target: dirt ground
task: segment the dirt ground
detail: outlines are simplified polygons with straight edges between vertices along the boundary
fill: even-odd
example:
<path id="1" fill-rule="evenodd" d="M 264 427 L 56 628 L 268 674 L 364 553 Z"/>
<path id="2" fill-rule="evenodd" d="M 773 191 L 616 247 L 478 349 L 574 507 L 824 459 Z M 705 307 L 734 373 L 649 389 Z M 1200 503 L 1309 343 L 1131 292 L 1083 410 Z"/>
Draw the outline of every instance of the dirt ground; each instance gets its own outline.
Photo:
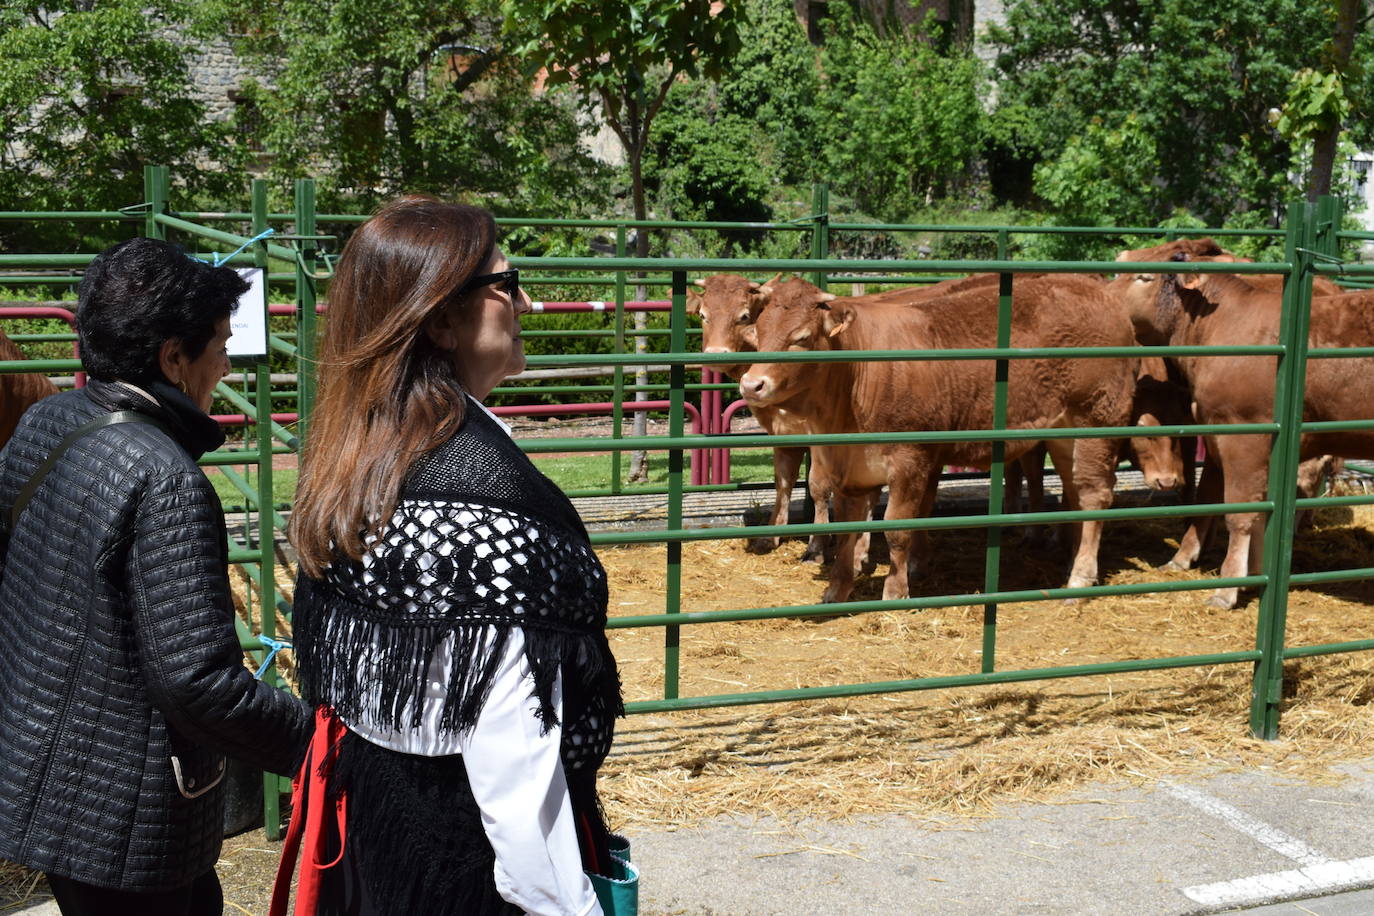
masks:
<path id="1" fill-rule="evenodd" d="M 1148 778 L 1201 766 L 1275 766 L 1313 779 L 1329 778 L 1329 764 L 1369 753 L 1374 732 L 1374 656 L 1362 653 L 1289 661 L 1280 741 L 1267 743 L 1248 737 L 1249 664 L 1165 670 L 983 687 L 633 717 L 623 721 L 604 779 L 612 821 L 630 829 L 688 823 L 719 814 L 753 810 L 828 818 L 897 811 L 936 817 L 988 814 L 1002 801 L 1043 798 L 1090 780 Z M 688 626 L 681 629 L 681 695 L 689 696 L 978 672 L 982 658 L 982 606 L 847 616 L 816 621 L 782 620 Z M 1238 610 L 1207 608 L 1205 591 L 1002 606 L 997 622 L 996 668 L 1008 670 L 1253 649 L 1259 597 L 1249 592 Z M 785 543 L 776 554 L 756 558 L 729 541 L 684 546 L 684 610 L 708 610 L 815 602 L 824 588 L 823 570 L 798 563 L 801 542 Z M 1352 582 L 1294 590 L 1289 598 L 1289 646 L 1368 638 L 1374 630 L 1374 582 Z M 1326 509 L 1297 540 L 1294 571 L 1374 566 L 1374 513 Z M 1201 576 L 1157 571 L 1176 546 L 1178 521 L 1108 525 L 1102 557 L 1105 581 L 1124 584 Z M 612 581 L 611 615 L 663 611 L 663 549 L 603 551 Z M 973 593 L 982 585 L 981 533 L 935 533 L 932 570 L 920 581 L 922 594 Z M 663 636 L 661 630 L 614 630 L 612 638 L 630 700 L 662 697 Z M 1004 588 L 1036 588 L 1061 584 L 1065 560 L 1051 552 L 1017 548 L 1015 537 L 1004 554 Z M 855 598 L 880 598 L 883 568 L 860 584 Z M 1204 570 L 1214 576 L 1220 544 L 1204 555 Z"/>
<path id="2" fill-rule="evenodd" d="M 1107 675 L 974 688 L 632 716 L 622 721 L 601 781 L 609 821 L 627 833 L 678 828 L 729 812 L 844 819 L 868 814 L 899 813 L 940 821 L 989 815 L 1011 800 L 1044 799 L 1089 782 L 1142 781 L 1196 769 L 1269 767 L 1314 781 L 1336 779 L 1331 765 L 1369 754 L 1374 741 L 1374 655 L 1359 653 L 1291 660 L 1286 667 L 1280 741 L 1258 741 L 1247 734 L 1251 667 L 1243 664 Z M 977 672 L 982 662 L 983 608 L 954 607 L 931 610 L 681 627 L 681 695 L 690 696 Z M 1233 612 L 1204 606 L 1205 591 L 1002 606 L 998 619 L 996 666 L 1003 670 L 1252 649 L 1259 598 L 1251 591 Z M 799 562 L 803 544 L 793 540 L 766 557 L 747 554 L 739 541 L 685 544 L 682 592 L 684 611 L 813 603 L 824 589 L 824 569 Z M 1289 645 L 1319 644 L 1374 636 L 1374 582 L 1353 582 L 1294 589 L 1289 600 Z M 1374 567 L 1374 509 L 1325 509 L 1295 543 L 1294 571 Z M 1105 582 L 1120 583 L 1196 578 L 1203 574 L 1156 572 L 1176 547 L 1179 521 L 1109 524 L 1100 561 Z M 661 612 L 665 608 L 665 548 L 605 548 L 613 617 Z M 228 840 L 219 866 L 229 912 L 264 913 L 279 847 L 256 830 Z M 917 582 L 921 594 L 976 592 L 982 584 L 982 534 L 953 531 L 934 533 L 931 568 Z M 661 698 L 664 631 L 648 628 L 611 631 L 628 701 Z M 1004 588 L 1036 588 L 1062 584 L 1066 556 L 1023 544 L 1010 533 L 1003 557 Z M 860 580 L 855 598 L 880 598 L 883 567 Z M 1214 576 L 1222 544 L 1203 556 L 1203 572 Z"/>

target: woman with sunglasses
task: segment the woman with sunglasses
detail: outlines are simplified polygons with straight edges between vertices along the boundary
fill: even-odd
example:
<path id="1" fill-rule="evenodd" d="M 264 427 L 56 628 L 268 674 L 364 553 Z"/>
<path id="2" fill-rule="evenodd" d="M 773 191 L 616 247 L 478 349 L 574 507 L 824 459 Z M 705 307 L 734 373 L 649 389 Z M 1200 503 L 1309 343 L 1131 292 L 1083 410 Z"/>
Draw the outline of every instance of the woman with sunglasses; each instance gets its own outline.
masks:
<path id="1" fill-rule="evenodd" d="M 605 636 L 606 578 L 571 502 L 517 448 L 504 424 L 480 404 L 496 384 L 525 367 L 519 320 L 532 306 L 495 242 L 495 221 L 482 209 L 412 196 L 387 205 L 351 237 L 336 268 L 319 368 L 319 396 L 307 439 L 289 533 L 301 559 L 293 619 L 302 693 L 317 709 L 315 742 L 300 777 L 293 827 L 307 825 L 299 899 L 308 913 L 601 914 L 588 873 L 610 873 L 613 866 L 594 788 L 596 772 L 610 747 L 614 717 L 622 713 L 618 674 Z M 289 883 L 288 853 L 279 890 Z"/>

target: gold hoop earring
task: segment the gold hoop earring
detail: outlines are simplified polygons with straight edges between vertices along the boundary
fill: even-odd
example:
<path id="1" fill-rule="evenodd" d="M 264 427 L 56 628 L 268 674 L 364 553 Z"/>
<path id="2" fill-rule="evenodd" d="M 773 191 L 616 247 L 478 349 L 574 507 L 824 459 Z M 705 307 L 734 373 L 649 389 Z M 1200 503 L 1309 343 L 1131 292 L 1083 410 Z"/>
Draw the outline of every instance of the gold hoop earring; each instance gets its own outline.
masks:
<path id="1" fill-rule="evenodd" d="M 185 380 L 179 380 L 175 383 L 175 387 L 182 393 L 189 396 L 189 390 Z"/>

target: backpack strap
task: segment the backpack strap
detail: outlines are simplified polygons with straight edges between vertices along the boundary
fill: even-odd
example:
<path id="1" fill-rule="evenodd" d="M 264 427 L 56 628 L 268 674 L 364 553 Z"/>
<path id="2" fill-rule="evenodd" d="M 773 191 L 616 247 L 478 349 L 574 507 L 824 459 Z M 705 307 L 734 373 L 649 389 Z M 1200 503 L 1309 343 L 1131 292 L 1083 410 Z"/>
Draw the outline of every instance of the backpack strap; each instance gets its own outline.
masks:
<path id="1" fill-rule="evenodd" d="M 131 410 L 118 410 L 93 419 L 69 433 L 53 450 L 40 465 L 20 491 L 11 512 L 10 523 L 11 530 L 17 529 L 22 512 L 45 478 L 65 452 L 76 442 L 88 434 L 108 426 L 126 423 L 141 423 L 159 428 L 170 437 L 175 438 L 169 428 L 163 423 L 137 411 Z"/>

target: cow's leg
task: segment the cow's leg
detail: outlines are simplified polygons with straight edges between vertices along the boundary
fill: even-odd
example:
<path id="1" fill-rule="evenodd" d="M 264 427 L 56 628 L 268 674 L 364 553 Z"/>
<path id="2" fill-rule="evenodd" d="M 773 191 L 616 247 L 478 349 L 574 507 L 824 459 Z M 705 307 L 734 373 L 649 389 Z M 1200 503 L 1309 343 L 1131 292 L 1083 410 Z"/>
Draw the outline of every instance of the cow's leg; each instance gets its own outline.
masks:
<path id="1" fill-rule="evenodd" d="M 857 536 L 852 533 L 835 535 L 835 557 L 831 565 L 829 583 L 822 599 L 822 603 L 835 603 L 847 600 L 852 590 L 855 577 L 854 554 Z M 866 494 L 853 495 L 838 489 L 833 494 L 834 504 L 833 519 L 841 522 L 858 520 L 868 502 Z"/>
<path id="2" fill-rule="evenodd" d="M 1266 491 L 1268 464 L 1268 444 L 1263 436 L 1225 436 L 1217 438 L 1217 449 L 1222 470 L 1224 499 L 1226 503 L 1262 501 Z M 1251 555 L 1262 551 L 1264 515 L 1260 513 L 1235 513 L 1226 516 L 1228 539 L 1227 553 L 1220 572 L 1223 577 L 1246 576 L 1251 568 Z M 1239 588 L 1223 588 L 1215 591 L 1207 600 L 1207 604 L 1224 609 L 1234 608 L 1238 604 Z"/>
<path id="3" fill-rule="evenodd" d="M 1014 515 L 1022 510 L 1022 486 L 1023 480 L 1022 461 L 1007 461 L 1004 466 L 1004 489 L 1003 512 Z"/>
<path id="4" fill-rule="evenodd" d="M 805 452 L 805 448 L 774 448 L 775 505 L 770 524 L 777 526 L 786 525 L 788 521 L 791 497 Z M 749 539 L 746 545 L 746 551 L 753 553 L 769 553 L 781 543 L 781 537 L 758 537 Z"/>
<path id="5" fill-rule="evenodd" d="M 815 563 L 824 563 L 828 553 L 833 553 L 833 535 L 814 534 L 809 539 L 801 558 L 802 562 Z M 827 486 L 822 487 L 815 484 L 808 484 L 814 508 L 813 523 L 818 525 L 827 524 L 831 521 L 830 508 L 831 488 Z"/>
<path id="6" fill-rule="evenodd" d="M 854 560 L 856 574 L 871 574 L 876 567 L 876 562 L 871 555 L 871 538 L 872 532 L 865 530 L 857 535 Z M 861 517 L 866 521 L 873 518 L 873 514 L 881 494 L 881 488 L 875 488 L 865 494 Z"/>
<path id="7" fill-rule="evenodd" d="M 1043 443 L 1035 446 L 1016 462 L 1009 462 L 1006 467 L 1016 464 L 1026 483 L 1026 511 L 1036 513 L 1044 510 L 1044 462 L 1048 447 Z M 1056 544 L 1059 528 L 1040 524 L 1023 526 L 1020 539 L 1028 546 L 1037 549 L 1052 549 Z"/>
<path id="8" fill-rule="evenodd" d="M 1073 467 L 1074 445 L 1073 440 L 1047 440 L 1045 445 L 1053 466 L 1061 481 L 1062 492 L 1061 507 L 1067 510 L 1078 509 L 1078 497 Z M 1073 523 L 1068 526 L 1072 534 L 1072 543 L 1076 552 L 1079 536 L 1079 524 Z M 1054 529 L 1052 536 L 1055 542 L 1061 541 L 1060 529 L 1065 526 L 1059 524 L 1045 527 Z"/>
<path id="9" fill-rule="evenodd" d="M 814 508 L 813 523 L 818 524 L 827 524 L 831 520 L 830 511 L 830 501 L 834 488 L 831 474 L 820 449 L 813 449 L 810 469 L 808 475 L 808 487 Z M 816 534 L 810 537 L 806 548 L 801 558 L 803 562 L 822 563 L 833 557 L 834 545 L 834 535 Z"/>
<path id="10" fill-rule="evenodd" d="M 1190 517 L 1186 530 L 1174 555 L 1161 569 L 1174 571 L 1190 569 L 1195 565 L 1214 527 L 1216 515 Z M 1200 482 L 1196 488 L 1196 502 L 1204 504 L 1216 503 L 1222 499 L 1222 472 L 1213 459 L 1204 463 Z"/>
<path id="11" fill-rule="evenodd" d="M 1120 447 L 1118 441 L 1099 439 L 1074 440 L 1072 475 L 1077 508 L 1092 511 L 1109 509 L 1112 505 L 1116 476 L 1115 470 Z M 1075 554 L 1067 587 L 1084 587 L 1096 584 L 1099 575 L 1098 558 L 1104 521 L 1100 519 L 1081 523 L 1075 546 Z"/>
<path id="12" fill-rule="evenodd" d="M 933 504 L 935 483 L 938 479 L 939 465 L 933 461 L 929 451 L 919 448 L 895 446 L 885 450 L 884 456 L 888 466 L 889 493 L 885 519 L 899 519 L 921 517 L 920 512 Z M 898 600 L 909 596 L 909 562 L 912 558 L 913 530 L 892 531 L 885 532 L 889 547 L 891 569 L 884 583 L 884 600 Z M 917 555 L 928 553 L 928 535 L 923 530 L 916 539 Z"/>

